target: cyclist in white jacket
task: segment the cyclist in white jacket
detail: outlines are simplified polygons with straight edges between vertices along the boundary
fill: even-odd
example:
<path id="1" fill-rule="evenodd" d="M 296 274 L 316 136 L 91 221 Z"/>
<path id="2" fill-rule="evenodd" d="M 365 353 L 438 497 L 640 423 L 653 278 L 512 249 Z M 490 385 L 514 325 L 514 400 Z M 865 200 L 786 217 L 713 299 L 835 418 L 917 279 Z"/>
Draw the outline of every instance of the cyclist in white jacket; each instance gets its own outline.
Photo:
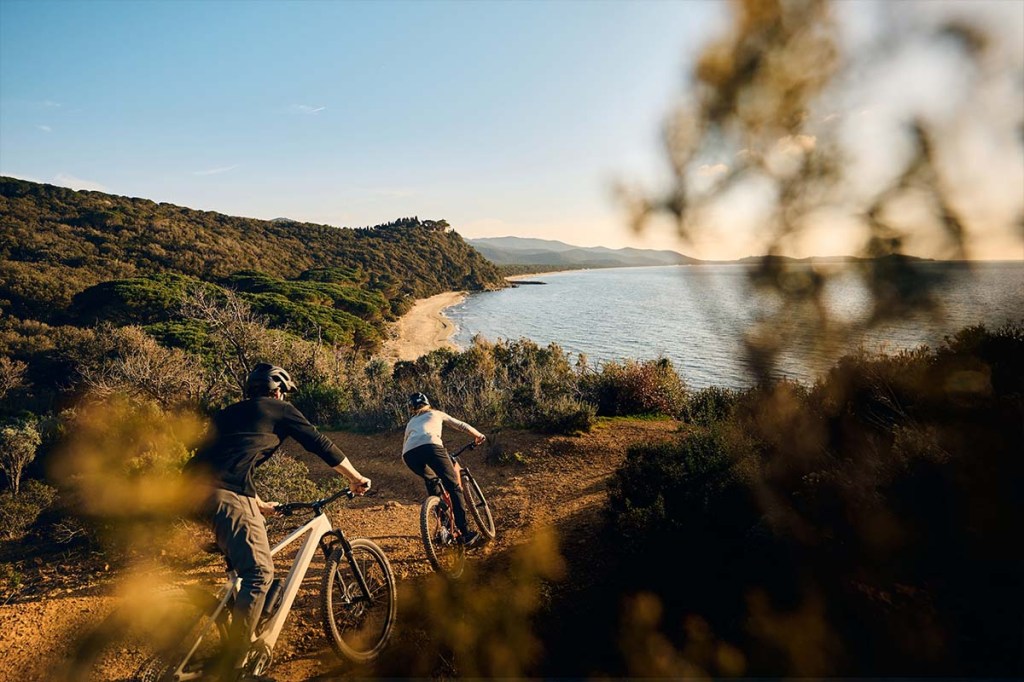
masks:
<path id="1" fill-rule="evenodd" d="M 472 426 L 430 406 L 427 396 L 422 393 L 414 393 L 409 398 L 409 408 L 414 412 L 406 427 L 402 459 L 411 471 L 424 478 L 429 496 L 437 492 L 431 488 L 431 480 L 436 476 L 450 496 L 455 520 L 464 542 L 467 546 L 475 545 L 481 538 L 479 533 L 468 528 L 466 514 L 455 470 L 442 441 L 442 429 L 445 424 L 473 436 L 477 444 L 483 443 L 487 438 Z"/>

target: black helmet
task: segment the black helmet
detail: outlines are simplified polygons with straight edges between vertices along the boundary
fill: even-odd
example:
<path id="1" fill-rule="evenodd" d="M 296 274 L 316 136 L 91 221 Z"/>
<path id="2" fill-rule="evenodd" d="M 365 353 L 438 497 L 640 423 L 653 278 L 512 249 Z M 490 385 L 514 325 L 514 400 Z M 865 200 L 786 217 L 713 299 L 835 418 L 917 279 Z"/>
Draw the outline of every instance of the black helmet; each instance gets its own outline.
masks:
<path id="1" fill-rule="evenodd" d="M 430 406 L 430 402 L 426 395 L 421 392 L 417 392 L 410 395 L 408 399 L 408 403 L 411 408 L 416 409 Z"/>
<path id="2" fill-rule="evenodd" d="M 246 382 L 246 392 L 249 397 L 266 396 L 278 388 L 283 393 L 295 391 L 297 387 L 287 371 L 280 367 L 265 363 L 258 363 L 248 375 Z"/>

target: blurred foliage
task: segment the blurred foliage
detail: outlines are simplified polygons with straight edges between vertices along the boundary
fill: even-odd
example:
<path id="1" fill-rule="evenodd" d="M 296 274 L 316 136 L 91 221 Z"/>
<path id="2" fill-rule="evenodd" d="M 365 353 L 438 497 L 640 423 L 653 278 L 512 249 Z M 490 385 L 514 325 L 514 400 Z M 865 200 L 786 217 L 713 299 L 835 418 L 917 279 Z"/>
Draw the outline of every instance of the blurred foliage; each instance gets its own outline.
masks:
<path id="1" fill-rule="evenodd" d="M 633 592 L 647 591 L 666 612 L 659 633 L 680 653 L 693 641 L 693 632 L 675 625 L 697 618 L 714 637 L 739 651 L 746 675 L 846 676 L 939 674 L 1005 676 L 1020 670 L 1022 613 L 1004 605 L 1024 601 L 1024 550 L 1018 540 L 1017 520 L 1024 517 L 1024 364 L 1024 327 L 1017 325 L 990 331 L 980 327 L 965 328 L 938 348 L 888 355 L 847 355 L 812 388 L 779 381 L 732 395 L 699 398 L 700 425 L 673 444 L 633 447 L 610 487 L 609 520 L 622 550 L 623 583 Z M 698 665 L 712 675 L 735 674 L 707 659 Z"/>
<path id="2" fill-rule="evenodd" d="M 181 468 L 204 433 L 206 423 L 190 410 L 166 410 L 157 402 L 115 393 L 83 402 L 77 409 L 64 415 L 66 431 L 70 437 L 60 442 L 47 460 L 47 476 L 58 485 L 65 506 L 98 530 L 100 541 L 116 552 L 132 550 L 146 557 L 159 557 L 166 552 L 180 518 L 194 515 L 204 490 L 179 475 Z"/>
<path id="3" fill-rule="evenodd" d="M 999 233 L 1019 251 L 1024 223 L 1024 196 L 1020 191 L 1024 155 L 1020 4 L 830 3 L 825 0 L 739 0 L 724 31 L 702 47 L 664 132 L 672 185 L 666 192 L 621 188 L 635 230 L 657 217 L 670 217 L 685 245 L 730 242 L 767 255 L 752 260 L 749 285 L 761 311 L 745 340 L 754 388 L 739 393 L 711 387 L 688 396 L 680 416 L 691 425 L 674 444 L 634 447 L 614 479 L 609 504 L 611 541 L 620 545 L 618 584 L 629 594 L 621 621 L 622 673 L 640 676 L 1012 676 L 1021 674 L 1023 615 L 1014 605 L 1024 602 L 1024 557 L 1015 524 L 1024 514 L 1024 366 L 1024 329 L 1018 324 L 994 330 L 964 329 L 940 346 L 886 355 L 847 354 L 869 328 L 889 320 L 943 315 L 942 270 L 925 268 L 911 253 L 969 264 L 977 239 Z M 802 353 L 836 363 L 813 387 L 773 379 L 777 357 Z M 871 296 L 862 312 L 839 311 L 830 304 L 831 282 L 853 271 Z M 783 256 L 852 242 L 857 245 L 846 265 L 797 261 Z"/>
<path id="4" fill-rule="evenodd" d="M 768 255 L 754 260 L 749 284 L 769 300 L 746 339 L 748 361 L 756 380 L 771 378 L 777 355 L 795 350 L 786 341 L 797 328 L 809 356 L 839 357 L 869 326 L 915 314 L 942 315 L 941 278 L 908 253 L 950 260 L 970 259 L 973 239 L 1001 232 L 1017 250 L 1005 256 L 1019 259 L 1024 232 L 1024 197 L 1019 190 L 1024 173 L 1024 105 L 1019 92 L 1024 66 L 1020 58 L 1020 5 L 1010 2 L 967 7 L 960 3 L 831 3 L 826 0 L 737 0 L 725 31 L 703 44 L 664 128 L 664 147 L 671 175 L 670 190 L 659 193 L 624 187 L 620 192 L 637 230 L 659 215 L 672 219 L 684 244 L 743 242 L 744 248 Z M 854 248 L 852 268 L 872 297 L 859 315 L 840 317 L 829 305 L 829 281 L 845 274 L 842 268 L 795 262 L 782 256 L 818 248 Z"/>
<path id="5" fill-rule="evenodd" d="M 398 639 L 376 666 L 375 673 L 385 678 L 451 679 L 455 678 L 478 679 L 491 678 L 522 679 L 543 652 L 545 643 L 538 640 L 532 628 L 532 617 L 543 605 L 546 585 L 565 579 L 565 565 L 558 546 L 557 535 L 549 528 L 539 527 L 530 532 L 530 541 L 511 550 L 510 564 L 502 570 L 491 572 L 477 571 L 472 562 L 457 582 L 434 573 L 407 588 L 400 597 L 407 636 Z M 423 639 L 410 632 L 412 628 L 423 631 Z"/>

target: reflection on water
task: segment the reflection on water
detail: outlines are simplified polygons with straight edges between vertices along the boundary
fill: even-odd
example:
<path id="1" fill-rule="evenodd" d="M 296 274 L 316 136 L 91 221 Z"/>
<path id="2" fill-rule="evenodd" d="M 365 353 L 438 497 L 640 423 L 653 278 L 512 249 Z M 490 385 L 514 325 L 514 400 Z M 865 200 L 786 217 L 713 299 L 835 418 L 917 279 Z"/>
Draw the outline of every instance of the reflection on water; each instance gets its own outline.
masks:
<path id="1" fill-rule="evenodd" d="M 506 290 L 476 294 L 445 312 L 460 328 L 453 341 L 465 347 L 477 333 L 490 340 L 528 338 L 542 344 L 557 343 L 571 353 L 585 353 L 591 361 L 669 357 L 690 387 L 717 385 L 741 388 L 751 382 L 743 361 L 742 337 L 774 303 L 764 295 L 749 290 L 747 265 L 706 265 L 590 270 L 534 276 L 547 285 L 524 285 Z M 1009 321 L 1024 321 L 1024 262 L 981 262 L 968 267 L 937 263 L 924 266 L 945 272 L 946 279 L 939 296 L 946 308 L 940 321 L 922 315 L 884 324 L 857 338 L 847 339 L 845 348 L 892 351 L 924 344 L 935 345 L 945 336 L 967 325 L 983 323 L 993 328 Z M 780 357 L 779 369 L 782 374 L 808 382 L 829 366 L 833 358 L 815 347 L 809 325 L 795 320 L 783 342 L 790 350 Z M 826 294 L 833 316 L 847 320 L 861 319 L 870 311 L 870 297 L 852 273 L 831 279 Z"/>

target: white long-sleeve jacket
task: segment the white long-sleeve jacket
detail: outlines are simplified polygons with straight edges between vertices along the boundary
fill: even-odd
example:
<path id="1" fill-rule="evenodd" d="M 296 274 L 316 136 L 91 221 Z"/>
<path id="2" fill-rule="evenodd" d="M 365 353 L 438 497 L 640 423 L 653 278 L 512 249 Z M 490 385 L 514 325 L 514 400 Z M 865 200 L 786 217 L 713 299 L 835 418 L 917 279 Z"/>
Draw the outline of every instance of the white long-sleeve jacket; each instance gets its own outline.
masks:
<path id="1" fill-rule="evenodd" d="M 443 446 L 442 435 L 442 429 L 445 424 L 476 437 L 481 437 L 483 434 L 469 424 L 456 419 L 438 409 L 431 409 L 415 415 L 409 421 L 405 430 L 405 437 L 402 454 L 424 444 L 434 444 Z"/>

